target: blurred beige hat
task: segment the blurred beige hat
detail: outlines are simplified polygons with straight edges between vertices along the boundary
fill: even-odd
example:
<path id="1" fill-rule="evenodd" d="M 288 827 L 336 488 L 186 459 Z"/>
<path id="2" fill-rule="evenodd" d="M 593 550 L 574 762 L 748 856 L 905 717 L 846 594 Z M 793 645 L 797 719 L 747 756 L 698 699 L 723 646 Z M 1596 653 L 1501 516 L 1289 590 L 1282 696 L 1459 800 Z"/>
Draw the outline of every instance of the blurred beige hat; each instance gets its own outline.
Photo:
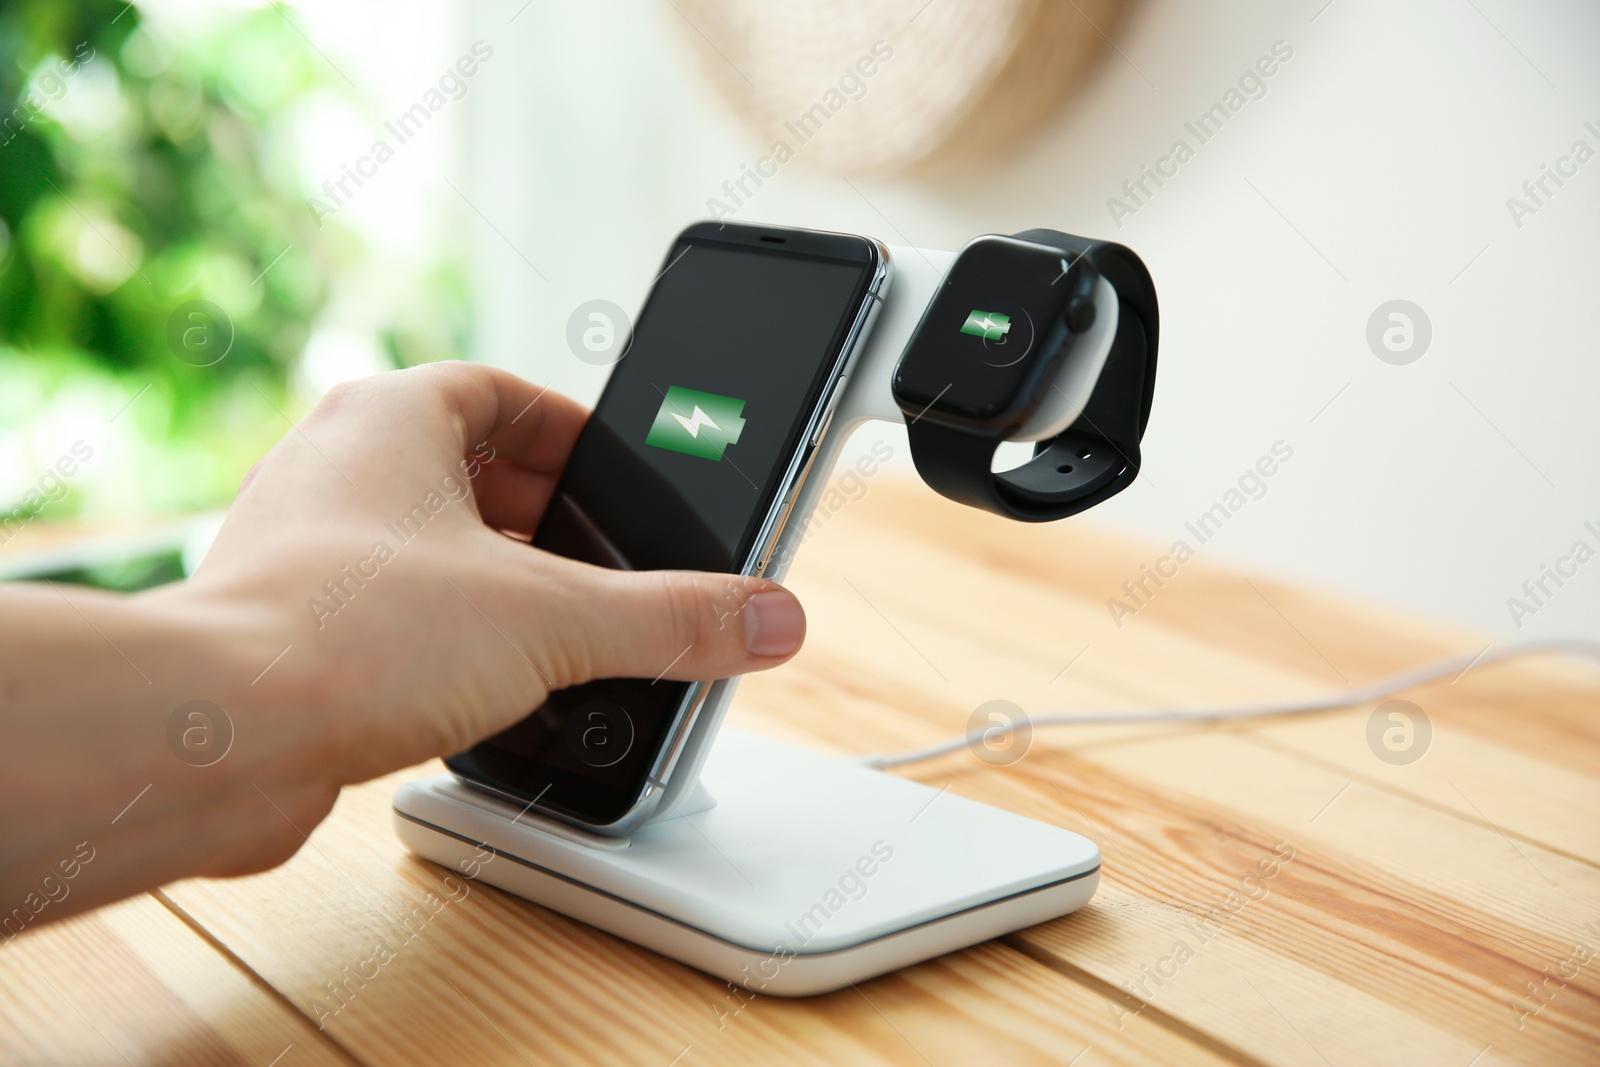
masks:
<path id="1" fill-rule="evenodd" d="M 780 142 L 809 165 L 845 174 L 902 170 L 935 156 L 984 155 L 1013 143 L 1053 112 L 1106 43 L 1123 0 L 670 0 L 679 13 L 689 50 L 701 60 L 716 88 L 764 141 Z"/>

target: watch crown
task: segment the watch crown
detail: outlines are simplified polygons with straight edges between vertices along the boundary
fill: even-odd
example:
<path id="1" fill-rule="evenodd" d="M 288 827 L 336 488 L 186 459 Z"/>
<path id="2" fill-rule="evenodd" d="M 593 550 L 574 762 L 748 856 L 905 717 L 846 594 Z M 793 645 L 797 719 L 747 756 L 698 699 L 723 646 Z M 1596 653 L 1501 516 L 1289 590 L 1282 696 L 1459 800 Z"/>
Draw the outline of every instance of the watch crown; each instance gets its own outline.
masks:
<path id="1" fill-rule="evenodd" d="M 1086 331 L 1093 325 L 1096 315 L 1096 307 L 1092 298 L 1085 296 L 1075 296 L 1068 303 L 1066 313 L 1066 323 L 1073 332 L 1082 333 Z"/>

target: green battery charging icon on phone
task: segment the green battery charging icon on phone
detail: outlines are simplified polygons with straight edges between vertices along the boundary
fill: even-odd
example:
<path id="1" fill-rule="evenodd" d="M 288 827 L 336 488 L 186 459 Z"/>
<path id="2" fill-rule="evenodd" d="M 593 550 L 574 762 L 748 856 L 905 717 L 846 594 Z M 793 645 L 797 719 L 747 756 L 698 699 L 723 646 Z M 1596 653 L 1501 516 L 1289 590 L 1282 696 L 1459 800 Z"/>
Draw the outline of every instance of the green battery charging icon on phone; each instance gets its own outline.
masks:
<path id="1" fill-rule="evenodd" d="M 746 421 L 741 415 L 745 402 L 740 399 L 674 386 L 668 389 L 645 441 L 647 445 L 711 460 L 720 460 L 727 446 L 738 441 Z"/>
<path id="2" fill-rule="evenodd" d="M 1009 314 L 990 312 L 975 309 L 970 311 L 959 332 L 980 337 L 986 340 L 1003 341 L 1011 326 Z"/>

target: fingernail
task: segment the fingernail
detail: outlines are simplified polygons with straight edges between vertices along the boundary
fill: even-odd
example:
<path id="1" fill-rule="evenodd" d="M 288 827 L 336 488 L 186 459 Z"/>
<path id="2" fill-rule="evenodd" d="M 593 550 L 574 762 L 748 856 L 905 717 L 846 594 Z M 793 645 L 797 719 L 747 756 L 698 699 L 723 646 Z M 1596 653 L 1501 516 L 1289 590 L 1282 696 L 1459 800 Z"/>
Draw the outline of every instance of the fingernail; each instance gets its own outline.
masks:
<path id="1" fill-rule="evenodd" d="M 790 654 L 800 645 L 805 629 L 804 613 L 797 599 L 790 592 L 770 590 L 753 595 L 744 609 L 746 645 L 748 653 L 758 656 L 784 656 Z"/>

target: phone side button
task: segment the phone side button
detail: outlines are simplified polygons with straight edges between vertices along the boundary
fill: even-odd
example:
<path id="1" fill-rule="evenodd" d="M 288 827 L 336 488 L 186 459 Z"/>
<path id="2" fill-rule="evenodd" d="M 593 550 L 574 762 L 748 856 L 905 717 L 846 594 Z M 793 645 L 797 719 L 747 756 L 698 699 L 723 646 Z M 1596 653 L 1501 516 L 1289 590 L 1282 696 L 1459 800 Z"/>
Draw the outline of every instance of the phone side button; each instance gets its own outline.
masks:
<path id="1" fill-rule="evenodd" d="M 780 516 L 768 544 L 755 572 L 758 578 L 764 575 L 781 539 L 797 495 L 799 489 L 792 489 L 785 499 L 779 512 Z"/>
<path id="2" fill-rule="evenodd" d="M 849 375 L 842 375 L 834 391 L 827 411 L 817 428 L 810 443 L 812 447 L 817 447 L 831 424 L 831 421 L 848 385 Z"/>

